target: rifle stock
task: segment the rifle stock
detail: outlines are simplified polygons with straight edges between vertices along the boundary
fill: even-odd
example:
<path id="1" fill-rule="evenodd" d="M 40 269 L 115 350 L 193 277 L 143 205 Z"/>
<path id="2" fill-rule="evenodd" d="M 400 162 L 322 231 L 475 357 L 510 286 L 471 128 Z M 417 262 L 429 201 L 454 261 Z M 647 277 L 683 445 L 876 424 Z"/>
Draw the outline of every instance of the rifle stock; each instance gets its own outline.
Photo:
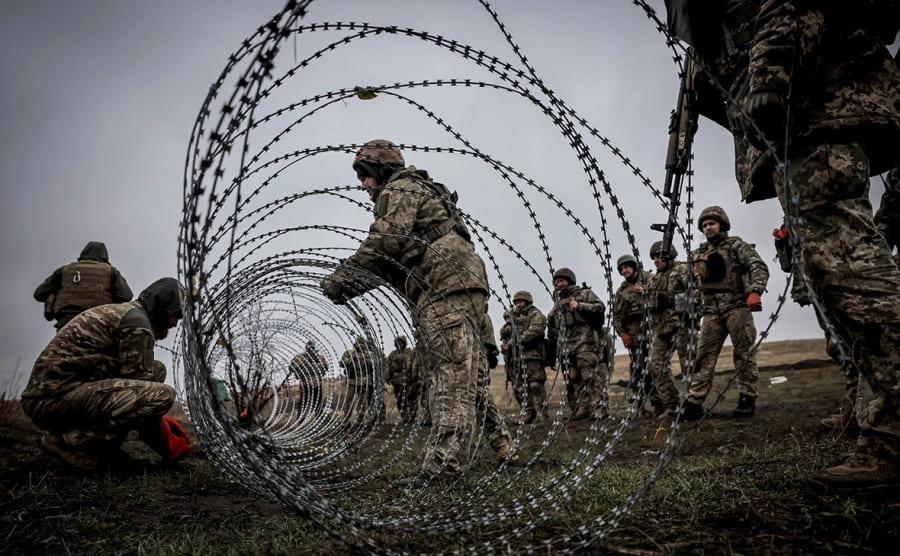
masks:
<path id="1" fill-rule="evenodd" d="M 669 201 L 667 222 L 663 224 L 652 224 L 650 229 L 663 233 L 660 257 L 668 261 L 676 227 L 684 176 L 687 172 L 691 157 L 693 138 L 697 125 L 697 117 L 694 105 L 693 70 L 693 52 L 690 48 L 686 54 L 686 60 L 677 98 L 676 106 L 671 115 L 665 168 L 666 172 L 663 194 Z"/>

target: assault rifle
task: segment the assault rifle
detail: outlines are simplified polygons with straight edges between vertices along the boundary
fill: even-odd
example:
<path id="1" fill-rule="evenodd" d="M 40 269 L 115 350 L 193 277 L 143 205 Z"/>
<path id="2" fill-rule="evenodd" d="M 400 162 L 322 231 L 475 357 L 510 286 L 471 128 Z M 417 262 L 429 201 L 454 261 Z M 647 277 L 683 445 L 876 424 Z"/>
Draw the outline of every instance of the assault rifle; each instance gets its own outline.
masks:
<path id="1" fill-rule="evenodd" d="M 683 180 L 690 162 L 693 138 L 697 128 L 697 116 L 695 108 L 695 93 L 693 81 L 693 49 L 688 49 L 676 105 L 671 114 L 669 129 L 669 137 L 666 160 L 666 173 L 663 194 L 669 201 L 668 219 L 665 224 L 652 224 L 650 229 L 664 233 L 659 257 L 668 260 L 674 237 L 676 227 Z"/>

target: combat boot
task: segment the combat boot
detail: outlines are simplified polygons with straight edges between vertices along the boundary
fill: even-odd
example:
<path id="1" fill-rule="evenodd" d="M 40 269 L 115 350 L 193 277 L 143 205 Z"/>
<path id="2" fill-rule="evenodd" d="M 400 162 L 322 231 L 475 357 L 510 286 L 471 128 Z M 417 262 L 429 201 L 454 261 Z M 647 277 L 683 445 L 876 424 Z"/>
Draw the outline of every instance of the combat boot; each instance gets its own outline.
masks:
<path id="1" fill-rule="evenodd" d="M 669 411 L 669 415 L 675 418 L 677 422 L 691 421 L 700 419 L 704 415 L 704 411 L 702 405 L 690 401 L 686 401 L 683 406 L 681 414 L 679 414 L 677 407 Z"/>
<path id="2" fill-rule="evenodd" d="M 586 407 L 581 406 L 576 409 L 570 420 L 580 420 L 585 419 L 589 417 L 591 413 Z"/>
<path id="3" fill-rule="evenodd" d="M 900 486 L 900 467 L 894 463 L 866 454 L 854 453 L 842 464 L 824 470 L 815 478 L 820 482 L 828 486 L 837 487 L 853 487 Z"/>
<path id="4" fill-rule="evenodd" d="M 736 418 L 752 417 L 755 413 L 755 398 L 742 393 L 740 394 L 738 404 L 735 410 L 733 411 L 732 416 Z"/>
<path id="5" fill-rule="evenodd" d="M 84 471 L 93 471 L 97 469 L 100 463 L 100 459 L 98 455 L 70 446 L 60 437 L 53 434 L 48 433 L 41 436 L 40 445 L 43 450 L 56 457 L 71 466 Z"/>
<path id="6" fill-rule="evenodd" d="M 521 424 L 529 424 L 533 423 L 536 419 L 536 412 L 532 409 L 527 412 L 521 422 Z"/>
<path id="7" fill-rule="evenodd" d="M 836 413 L 822 419 L 820 423 L 823 428 L 840 432 L 857 432 L 859 428 L 855 415 L 851 413 L 845 413 Z"/>

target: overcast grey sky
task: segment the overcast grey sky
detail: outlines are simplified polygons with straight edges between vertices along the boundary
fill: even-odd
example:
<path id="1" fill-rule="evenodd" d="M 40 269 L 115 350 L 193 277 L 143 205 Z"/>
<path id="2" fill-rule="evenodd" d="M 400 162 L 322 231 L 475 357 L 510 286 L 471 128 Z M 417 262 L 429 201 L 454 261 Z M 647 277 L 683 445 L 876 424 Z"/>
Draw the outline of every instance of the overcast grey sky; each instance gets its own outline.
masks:
<path id="1" fill-rule="evenodd" d="M 7 0 L 0 5 L 0 69 L 5 78 L 0 100 L 2 215 L 0 330 L 0 390 L 10 390 L 9 379 L 18 359 L 22 380 L 54 331 L 31 296 L 35 287 L 58 266 L 74 260 L 87 241 L 105 241 L 113 264 L 124 274 L 136 294 L 157 277 L 176 274 L 176 253 L 184 168 L 191 128 L 207 91 L 241 41 L 284 6 L 282 1 L 126 2 L 108 0 L 46 1 Z M 677 91 L 677 74 L 664 41 L 640 9 L 628 2 L 504 0 L 492 4 L 544 82 L 620 149 L 661 188 L 668 116 Z M 518 167 L 573 207 L 599 238 L 599 219 L 578 163 L 562 137 L 535 108 L 509 95 L 454 87 L 406 91 L 437 112 L 485 152 Z M 483 71 L 411 38 L 387 37 L 341 51 L 278 91 L 285 98 L 302 98 L 341 87 L 467 76 L 497 82 Z M 761 329 L 785 282 L 774 258 L 770 233 L 782 220 L 775 200 L 743 206 L 734 178 L 730 135 L 704 120 L 695 147 L 696 207 L 720 203 L 731 216 L 733 232 L 756 245 L 773 272 L 763 312 L 755 315 Z M 513 61 L 514 55 L 484 9 L 474 1 L 360 2 L 313 2 L 304 21 L 368 21 L 426 30 L 453 38 Z M 460 146 L 410 108 L 381 98 L 336 107 L 305 127 L 294 149 L 334 143 L 360 143 L 379 136 L 410 144 Z M 541 257 L 530 221 L 508 190 L 494 188 L 492 174 L 452 158 L 411 152 L 406 162 L 429 169 L 439 180 L 460 191 L 460 207 L 498 231 L 526 253 Z M 635 178 L 596 140 L 590 143 L 626 212 L 643 254 L 658 237 L 648 226 L 665 214 Z M 541 214 L 544 227 L 557 233 L 548 240 L 556 264 L 571 267 L 604 298 L 608 295 L 601 267 L 570 222 L 550 210 Z M 311 167 L 290 186 L 301 189 L 353 184 L 355 180 L 344 155 L 323 159 L 331 173 Z M 772 332 L 772 339 L 819 337 L 812 311 L 789 305 Z M 510 288 L 540 290 L 540 282 L 512 263 L 502 271 Z M 606 213 L 613 260 L 630 248 L 613 213 Z M 303 58 L 317 40 L 304 36 L 285 44 L 291 51 L 278 60 Z M 351 224 L 365 229 L 367 217 L 348 208 L 336 216 L 353 215 Z M 490 310 L 496 322 L 503 308 L 494 302 Z M 548 299 L 536 294 L 536 304 L 546 310 Z M 536 261 L 539 272 L 546 273 L 547 263 Z"/>

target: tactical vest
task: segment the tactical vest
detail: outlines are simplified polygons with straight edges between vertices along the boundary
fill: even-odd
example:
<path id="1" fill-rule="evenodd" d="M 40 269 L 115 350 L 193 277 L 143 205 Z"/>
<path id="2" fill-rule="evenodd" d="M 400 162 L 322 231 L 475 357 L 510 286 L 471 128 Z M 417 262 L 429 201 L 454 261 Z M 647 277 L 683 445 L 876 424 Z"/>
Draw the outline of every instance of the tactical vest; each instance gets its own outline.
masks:
<path id="1" fill-rule="evenodd" d="M 733 248 L 738 238 L 730 236 L 711 249 L 709 247 L 695 259 L 695 264 L 705 265 L 705 273 L 697 273 L 706 276 L 699 280 L 701 290 L 706 293 L 737 292 L 744 293 L 744 279 L 742 273 L 742 268 L 734 252 Z"/>
<path id="2" fill-rule="evenodd" d="M 85 260 L 67 265 L 62 268 L 61 289 L 57 292 L 53 306 L 53 311 L 55 315 L 78 313 L 86 309 L 100 305 L 112 303 L 111 285 L 112 273 L 112 267 L 108 264 L 97 261 Z"/>

